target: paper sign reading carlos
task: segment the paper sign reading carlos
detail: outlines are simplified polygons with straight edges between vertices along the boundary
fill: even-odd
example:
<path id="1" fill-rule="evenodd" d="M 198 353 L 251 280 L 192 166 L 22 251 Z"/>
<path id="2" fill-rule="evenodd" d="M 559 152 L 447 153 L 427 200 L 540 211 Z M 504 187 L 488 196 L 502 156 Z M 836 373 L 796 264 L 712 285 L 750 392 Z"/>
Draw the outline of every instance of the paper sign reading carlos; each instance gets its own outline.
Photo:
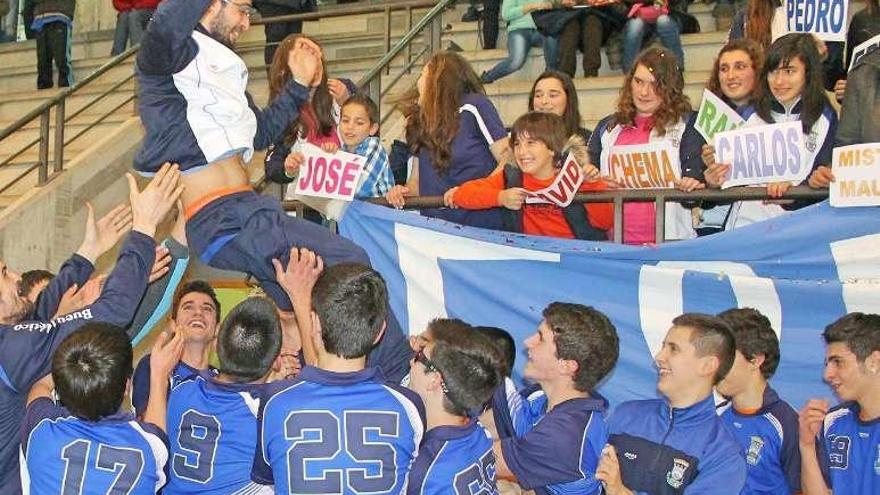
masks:
<path id="1" fill-rule="evenodd" d="M 627 188 L 635 189 L 658 188 L 674 188 L 680 177 L 680 163 L 678 152 L 669 143 L 657 143 L 638 145 L 622 145 L 612 147 L 608 156 L 607 163 L 602 163 L 602 173 Z"/>
<path id="2" fill-rule="evenodd" d="M 730 178 L 722 184 L 722 188 L 743 185 L 753 185 L 784 181 L 801 182 L 809 172 L 809 168 L 804 162 L 807 156 L 800 122 L 796 121 L 776 124 L 753 126 L 715 134 L 715 163 L 731 165 Z"/>
<path id="3" fill-rule="evenodd" d="M 295 194 L 351 201 L 357 189 L 361 173 L 364 167 L 364 157 L 349 153 L 340 151 L 332 155 L 325 153 L 318 147 L 311 145 L 307 145 L 302 148 L 305 160 L 299 171 L 299 176 L 295 183 Z"/>
<path id="4" fill-rule="evenodd" d="M 836 180 L 830 184 L 830 205 L 837 207 L 844 207 L 880 205 L 880 143 L 867 143 L 835 148 L 833 151 L 832 168 Z"/>

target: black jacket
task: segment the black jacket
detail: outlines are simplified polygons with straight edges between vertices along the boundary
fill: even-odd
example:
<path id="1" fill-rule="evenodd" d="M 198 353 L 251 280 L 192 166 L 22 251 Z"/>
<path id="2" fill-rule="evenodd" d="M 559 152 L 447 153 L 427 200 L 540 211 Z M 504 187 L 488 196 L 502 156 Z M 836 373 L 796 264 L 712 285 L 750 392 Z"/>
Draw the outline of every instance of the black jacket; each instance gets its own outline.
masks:
<path id="1" fill-rule="evenodd" d="M 76 0 L 32 0 L 34 8 L 33 13 L 35 17 L 43 15 L 56 14 L 62 14 L 73 20 L 76 8 Z"/>

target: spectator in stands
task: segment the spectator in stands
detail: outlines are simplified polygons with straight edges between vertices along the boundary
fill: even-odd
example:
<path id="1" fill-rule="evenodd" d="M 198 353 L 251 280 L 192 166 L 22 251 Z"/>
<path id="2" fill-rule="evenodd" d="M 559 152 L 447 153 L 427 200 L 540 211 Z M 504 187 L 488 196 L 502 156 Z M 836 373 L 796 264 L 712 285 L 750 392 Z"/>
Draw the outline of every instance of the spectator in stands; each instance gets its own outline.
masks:
<path id="1" fill-rule="evenodd" d="M 260 14 L 263 19 L 275 17 L 307 13 L 315 11 L 317 0 L 254 0 L 253 5 Z M 264 24 L 266 44 L 264 51 L 264 62 L 267 67 L 272 65 L 275 58 L 275 52 L 279 47 L 279 43 L 290 35 L 301 33 L 303 21 L 299 20 L 292 21 L 272 22 Z M 234 0 L 226 0 L 234 4 Z"/>
<path id="2" fill-rule="evenodd" d="M 501 173 L 493 173 L 487 177 L 466 182 L 457 188 L 452 199 L 455 206 L 467 209 L 504 208 L 504 230 L 534 235 L 591 240 L 607 240 L 606 231 L 612 228 L 613 210 L 609 203 L 593 203 L 581 204 L 573 201 L 568 207 L 562 208 L 554 204 L 538 203 L 526 203 L 529 192 L 546 189 L 553 184 L 559 174 L 567 153 L 564 147 L 568 131 L 561 117 L 551 113 L 530 112 L 517 119 L 512 128 L 510 142 L 516 165 L 506 165 Z M 599 179 L 599 171 L 594 166 L 587 164 L 588 175 L 580 187 L 581 192 L 606 190 L 608 186 Z"/>
<path id="3" fill-rule="evenodd" d="M 585 5 L 590 7 L 585 9 L 583 15 L 566 24 L 559 38 L 559 69 L 573 78 L 576 74 L 576 58 L 578 47 L 583 52 L 582 62 L 584 77 L 597 77 L 601 63 L 601 49 L 612 33 L 621 29 L 627 23 L 626 8 L 623 2 L 616 0 L 565 0 L 562 4 Z"/>
<path id="4" fill-rule="evenodd" d="M 577 91 L 570 77 L 566 73 L 558 71 L 544 71 L 536 80 L 530 92 L 528 110 L 551 113 L 562 117 L 566 127 L 567 142 L 564 147 L 574 152 L 579 162 L 583 165 L 587 164 L 586 146 L 590 139 L 591 131 L 583 127 L 579 109 L 579 100 Z"/>
<path id="5" fill-rule="evenodd" d="M 534 384 L 519 391 L 498 389 L 493 397 L 493 412 L 500 439 L 494 442 L 494 448 L 498 479 L 514 480 L 527 490 L 534 490 L 536 494 L 574 493 L 588 495 L 602 493 L 602 486 L 595 476 L 601 450 L 607 439 L 605 420 L 607 402 L 595 389 L 615 366 L 619 352 L 619 341 L 616 329 L 606 316 L 593 308 L 578 304 L 553 302 L 543 310 L 543 318 L 536 332 L 524 342 L 529 352 L 523 375 Z"/>
<path id="6" fill-rule="evenodd" d="M 499 33 L 499 18 L 502 0 L 483 0 L 484 7 L 482 13 L 482 47 L 487 50 L 496 48 L 497 41 Z"/>
<path id="7" fill-rule="evenodd" d="M 822 176 L 830 173 L 831 156 L 837 124 L 837 116 L 829 102 L 822 84 L 822 68 L 814 39 L 810 34 L 790 33 L 778 39 L 771 45 L 759 80 L 760 88 L 755 103 L 741 111 L 747 125 L 757 125 L 797 121 L 801 122 L 807 151 L 803 161 L 803 177 L 795 182 L 806 183 L 811 175 Z M 725 226 L 728 230 L 784 214 L 786 210 L 802 207 L 808 204 L 801 201 L 783 204 L 768 203 L 756 201 L 741 201 L 733 204 Z M 730 165 L 713 163 L 706 169 L 706 182 L 712 187 L 720 187 L 730 174 Z M 792 186 L 794 182 L 778 182 L 767 185 L 768 196 L 779 199 Z"/>
<path id="8" fill-rule="evenodd" d="M 731 327 L 736 346 L 735 359 L 729 372 L 717 386 L 717 391 L 730 401 L 720 414 L 739 444 L 747 462 L 747 477 L 743 494 L 762 493 L 794 494 L 800 492 L 800 453 L 798 447 L 798 414 L 788 403 L 781 399 L 768 382 L 775 372 L 780 360 L 779 340 L 767 317 L 752 308 L 734 308 L 721 313 L 717 316 Z"/>
<path id="9" fill-rule="evenodd" d="M 32 303 L 36 303 L 38 297 L 43 290 L 56 275 L 46 270 L 37 269 L 28 271 L 21 274 L 21 278 L 19 284 L 19 295 L 26 298 Z"/>
<path id="10" fill-rule="evenodd" d="M 102 323 L 88 323 L 62 341 L 52 359 L 52 374 L 34 385 L 28 397 L 28 405 L 21 433 L 22 455 L 25 462 L 22 478 L 24 493 L 65 493 L 72 489 L 79 494 L 85 486 L 87 492 L 104 493 L 122 492 L 134 495 L 154 494 L 165 482 L 166 463 L 168 459 L 166 409 L 167 377 L 182 348 L 182 337 L 163 333 L 153 346 L 152 361 L 154 390 L 153 397 L 142 421 L 137 421 L 132 414 L 120 409 L 130 382 L 132 363 L 132 347 L 122 328 Z"/>
<path id="11" fill-rule="evenodd" d="M 133 178 L 129 177 L 131 212 L 130 221 L 123 215 L 111 215 L 97 222 L 89 214 L 84 242 L 72 257 L 59 269 L 58 274 L 45 289 L 34 307 L 18 293 L 19 276 L 0 261 L 0 372 L 5 378 L 0 381 L 0 451 L 0 489 L 5 493 L 19 493 L 19 432 L 24 413 L 24 393 L 49 372 L 53 353 L 60 342 L 87 322 L 105 323 L 124 328 L 131 320 L 147 286 L 151 266 L 155 258 L 155 242 L 153 238 L 157 226 L 174 204 L 181 191 L 177 186 L 179 175 L 175 167 L 165 166 L 141 193 Z M 60 319 L 51 320 L 63 293 L 75 284 L 82 285 L 91 274 L 97 258 L 112 248 L 130 227 L 132 231 L 123 245 L 115 267 L 108 278 L 105 289 L 95 303 Z"/>
<path id="12" fill-rule="evenodd" d="M 596 477 L 604 482 L 605 494 L 614 495 L 641 493 L 710 493 L 714 495 L 739 495 L 746 479 L 746 463 L 740 447 L 721 419 L 716 415 L 712 387 L 724 378 L 734 362 L 735 344 L 729 326 L 717 317 L 688 312 L 675 318 L 655 358 L 658 374 L 657 388 L 663 398 L 631 401 L 618 405 L 608 422 L 609 439 L 600 459 Z"/>
<path id="13" fill-rule="evenodd" d="M 118 11 L 113 44 L 111 50 L 111 56 L 115 56 L 125 51 L 127 45 L 132 46 L 139 44 L 149 22 L 160 0 L 113 0 L 113 6 Z"/>
<path id="14" fill-rule="evenodd" d="M 72 25 L 76 8 L 76 0 L 28 0 L 34 4 L 33 10 L 34 18 L 31 28 L 36 32 L 37 58 L 37 89 L 47 89 L 53 87 L 53 60 L 58 71 L 58 87 L 67 87 L 73 85 L 73 71 L 70 58 L 70 52 Z"/>
<path id="15" fill-rule="evenodd" d="M 213 351 L 217 328 L 220 321 L 220 303 L 213 288 L 204 280 L 193 280 L 183 285 L 176 293 L 172 305 L 170 326 L 172 333 L 183 335 L 184 349 L 179 361 L 173 368 L 170 378 L 171 388 L 186 379 L 202 372 L 216 374 L 217 370 L 209 364 L 210 353 Z M 139 361 L 133 374 L 131 398 L 133 406 L 138 416 L 143 416 L 148 403 L 151 386 L 150 354 L 146 354 Z"/>
<path id="16" fill-rule="evenodd" d="M 740 10 L 733 18 L 728 37 L 730 41 L 744 38 L 758 43 L 765 51 L 769 49 L 771 43 L 786 33 L 786 14 L 783 3 L 779 0 L 748 0 L 745 9 Z"/>
<path id="17" fill-rule="evenodd" d="M 876 50 L 861 58 L 857 64 L 850 71 L 836 136 L 836 146 L 843 146 L 863 143 L 880 142 L 880 50 Z M 825 172 L 811 175 L 810 186 L 815 187 L 827 187 L 831 177 Z"/>
<path id="18" fill-rule="evenodd" d="M 862 43 L 880 34 L 880 8 L 877 0 L 866 0 L 865 7 L 853 16 L 848 27 L 845 53 L 840 55 L 844 59 L 837 61 L 840 68 L 836 73 L 834 89 L 836 99 L 842 102 L 846 88 L 848 73 L 851 69 L 853 50 Z"/>
<path id="19" fill-rule="evenodd" d="M 426 415 L 426 431 L 408 476 L 407 494 L 442 493 L 496 493 L 496 477 L 491 437 L 476 418 L 485 408 L 501 379 L 498 373 L 499 357 L 490 340 L 462 321 L 454 319 L 435 319 L 428 324 L 431 338 L 416 354 L 411 363 L 409 388 L 418 394 L 424 404 Z"/>
<path id="20" fill-rule="evenodd" d="M 542 35 L 538 30 L 530 13 L 537 11 L 552 9 L 554 5 L 549 1 L 533 0 L 504 0 L 502 4 L 502 18 L 508 22 L 507 35 L 508 54 L 506 58 L 480 76 L 480 80 L 484 83 L 491 83 L 517 71 L 525 64 L 531 47 L 536 46 L 543 46 L 545 65 L 547 69 L 555 69 L 558 65 L 559 56 L 558 41 L 556 37 Z"/>
<path id="21" fill-rule="evenodd" d="M 693 128 L 696 116 L 687 97 L 683 93 L 683 79 L 675 58 L 668 50 L 661 48 L 649 48 L 642 52 L 625 78 L 615 113 L 602 119 L 592 134 L 588 150 L 591 164 L 596 165 L 613 187 L 647 187 L 623 180 L 634 173 L 634 166 L 622 160 L 619 167 L 611 166 L 611 156 L 632 149 L 626 147 L 632 145 L 658 144 L 672 161 L 665 177 L 655 182 L 655 186 L 674 187 L 687 192 L 703 188 L 703 164 L 700 153 L 705 139 Z M 690 210 L 677 203 L 666 204 L 665 233 L 655 233 L 654 207 L 652 203 L 631 203 L 624 204 L 623 242 L 629 244 L 654 243 L 658 235 L 670 240 L 695 237 Z"/>
<path id="22" fill-rule="evenodd" d="M 661 42 L 675 57 L 678 70 L 683 73 L 685 65 L 684 54 L 681 42 L 681 27 L 678 22 L 670 13 L 668 0 L 628 0 L 627 3 L 632 5 L 627 15 L 630 19 L 626 22 L 623 46 L 623 72 L 630 72 L 635 60 L 641 49 L 644 38 L 650 27 L 654 29 Z"/>
<path id="23" fill-rule="evenodd" d="M 721 50 L 715 60 L 709 80 L 706 85 L 709 90 L 725 102 L 733 109 L 738 110 L 751 103 L 759 86 L 758 79 L 763 66 L 764 54 L 760 45 L 753 41 L 746 39 L 738 39 L 729 41 Z"/>
<path id="24" fill-rule="evenodd" d="M 880 400 L 880 315 L 855 312 L 848 314 L 826 327 L 823 336 L 826 343 L 824 377 L 841 402 L 832 408 L 826 400 L 812 399 L 801 409 L 799 417 L 799 445 L 802 458 L 801 480 L 804 495 L 838 493 L 867 494 L 880 492 L 880 477 L 877 472 L 880 467 Z"/>
<path id="25" fill-rule="evenodd" d="M 403 207 L 407 195 L 447 195 L 447 200 L 451 201 L 452 189 L 466 181 L 487 176 L 494 170 L 499 162 L 505 163 L 508 146 L 507 132 L 492 102 L 486 97 L 481 82 L 465 59 L 456 53 L 446 51 L 435 54 L 424 67 L 417 83 L 418 94 L 410 98 L 403 114 L 407 116 L 406 140 L 417 161 L 413 167 L 406 186 L 394 186 L 386 197 L 393 206 Z M 502 226 L 500 209 L 476 211 L 445 209 L 422 209 L 422 215 L 440 218 L 462 224 L 499 230 Z"/>

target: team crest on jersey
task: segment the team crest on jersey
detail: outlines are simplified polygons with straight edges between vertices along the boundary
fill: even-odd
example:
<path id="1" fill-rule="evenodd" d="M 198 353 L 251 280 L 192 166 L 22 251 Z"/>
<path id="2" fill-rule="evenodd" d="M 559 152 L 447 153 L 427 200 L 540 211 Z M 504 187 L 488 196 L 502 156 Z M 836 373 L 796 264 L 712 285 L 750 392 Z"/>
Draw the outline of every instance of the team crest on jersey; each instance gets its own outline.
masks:
<path id="1" fill-rule="evenodd" d="M 690 467 L 690 463 L 684 459 L 674 458 L 674 465 L 671 471 L 667 472 L 666 479 L 667 483 L 674 488 L 680 488 L 682 485 L 686 470 Z"/>
<path id="2" fill-rule="evenodd" d="M 761 455 L 761 451 L 765 443 L 760 436 L 750 436 L 750 445 L 748 449 L 747 456 L 747 462 L 751 465 L 757 465 Z"/>
<path id="3" fill-rule="evenodd" d="M 807 150 L 811 153 L 815 151 L 817 147 L 818 137 L 817 132 L 814 131 L 809 133 L 806 137 L 805 142 L 805 146 Z"/>

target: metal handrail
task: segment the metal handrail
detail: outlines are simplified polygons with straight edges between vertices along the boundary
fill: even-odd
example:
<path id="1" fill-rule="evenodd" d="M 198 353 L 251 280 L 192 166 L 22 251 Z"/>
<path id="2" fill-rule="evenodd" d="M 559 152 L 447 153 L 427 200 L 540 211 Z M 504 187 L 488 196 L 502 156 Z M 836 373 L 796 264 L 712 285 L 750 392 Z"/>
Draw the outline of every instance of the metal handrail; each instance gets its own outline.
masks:
<path id="1" fill-rule="evenodd" d="M 707 201 L 724 204 L 739 201 L 780 200 L 822 200 L 828 198 L 829 189 L 813 189 L 807 186 L 791 187 L 782 197 L 770 197 L 765 187 L 736 187 L 722 190 L 708 189 L 686 192 L 675 189 L 618 189 L 599 192 L 579 193 L 574 198 L 574 203 L 614 203 L 614 217 L 613 242 L 623 243 L 623 203 L 628 202 L 655 202 L 655 231 L 657 235 L 656 243 L 664 243 L 665 221 L 665 202 L 690 202 Z M 416 209 L 445 208 L 442 196 L 413 196 L 406 198 L 404 209 Z M 300 216 L 304 208 L 300 201 L 288 200 L 283 202 L 284 209 L 288 211 L 296 211 Z M 370 198 L 368 202 L 384 206 L 391 206 L 385 198 Z"/>

